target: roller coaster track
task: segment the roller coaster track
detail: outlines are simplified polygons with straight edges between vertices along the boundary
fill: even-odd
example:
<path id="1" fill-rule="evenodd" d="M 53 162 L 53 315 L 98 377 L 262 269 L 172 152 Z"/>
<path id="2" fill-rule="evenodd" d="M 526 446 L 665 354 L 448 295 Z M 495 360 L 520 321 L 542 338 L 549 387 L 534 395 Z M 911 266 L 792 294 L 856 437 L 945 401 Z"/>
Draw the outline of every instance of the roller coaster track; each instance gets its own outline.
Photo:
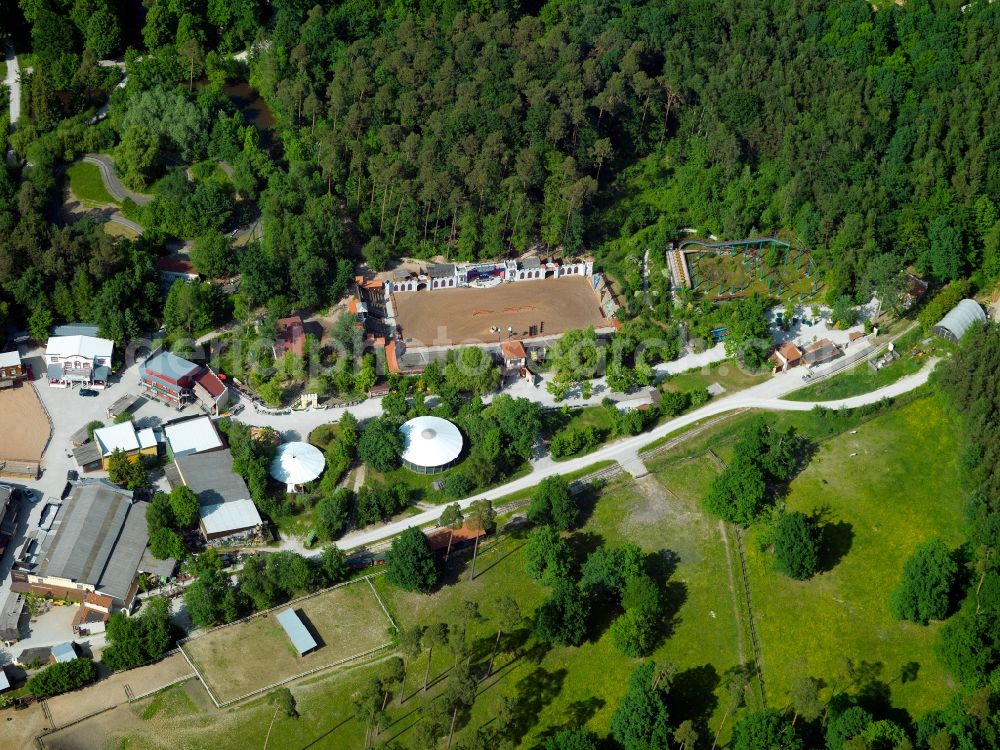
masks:
<path id="1" fill-rule="evenodd" d="M 691 245 L 696 245 L 708 250 L 719 249 L 726 249 L 734 247 L 740 247 L 761 246 L 767 243 L 777 244 L 790 249 L 791 245 L 789 242 L 772 237 L 762 237 L 740 240 L 711 242 L 695 239 L 684 240 L 677 247 L 677 251 L 684 251 L 685 248 Z"/>

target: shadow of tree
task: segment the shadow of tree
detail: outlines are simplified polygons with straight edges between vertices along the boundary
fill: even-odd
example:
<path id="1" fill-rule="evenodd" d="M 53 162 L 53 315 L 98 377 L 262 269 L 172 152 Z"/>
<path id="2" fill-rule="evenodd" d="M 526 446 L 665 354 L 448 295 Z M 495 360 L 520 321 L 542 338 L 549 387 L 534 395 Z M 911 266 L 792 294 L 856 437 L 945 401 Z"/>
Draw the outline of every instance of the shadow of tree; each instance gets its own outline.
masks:
<path id="1" fill-rule="evenodd" d="M 854 534 L 852 524 L 845 521 L 839 521 L 835 523 L 826 523 L 821 526 L 820 555 L 818 572 L 830 572 L 847 555 L 853 544 Z"/>
<path id="2" fill-rule="evenodd" d="M 511 721 L 512 735 L 516 742 L 523 738 L 538 721 L 541 712 L 560 692 L 567 673 L 565 669 L 550 671 L 538 666 L 516 684 L 514 695 L 514 710 Z"/>
<path id="3" fill-rule="evenodd" d="M 591 485 L 588 485 L 577 491 L 573 498 L 579 511 L 576 526 L 578 528 L 586 524 L 595 509 L 600 496 L 600 491 Z"/>
<path id="4" fill-rule="evenodd" d="M 664 586 L 663 603 L 663 616 L 662 623 L 659 629 L 660 637 L 665 639 L 671 637 L 676 628 L 680 624 L 679 611 L 687 599 L 687 585 L 681 581 L 670 581 Z"/>
<path id="5" fill-rule="evenodd" d="M 578 569 L 590 554 L 604 545 L 605 541 L 601 535 L 588 532 L 576 532 L 566 539 L 572 553 L 574 569 Z"/>
<path id="6" fill-rule="evenodd" d="M 706 664 L 682 671 L 675 675 L 668 692 L 667 701 L 671 711 L 671 717 L 675 725 L 687 720 L 693 721 L 700 736 L 709 737 L 708 721 L 719 703 L 715 691 L 722 680 L 714 665 Z"/>

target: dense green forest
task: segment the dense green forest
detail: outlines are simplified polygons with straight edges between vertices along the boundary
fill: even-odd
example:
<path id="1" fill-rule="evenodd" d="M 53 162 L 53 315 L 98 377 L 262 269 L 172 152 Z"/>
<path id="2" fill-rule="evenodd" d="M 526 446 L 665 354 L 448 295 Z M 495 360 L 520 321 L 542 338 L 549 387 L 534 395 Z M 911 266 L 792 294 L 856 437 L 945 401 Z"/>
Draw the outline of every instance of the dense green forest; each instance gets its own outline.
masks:
<path id="1" fill-rule="evenodd" d="M 225 159 L 234 165 L 233 195 L 167 182 L 163 197 L 138 215 L 155 231 L 195 236 L 238 218 L 232 196 L 259 201 L 265 238 L 238 253 L 245 300 L 252 306 L 278 296 L 285 306 L 317 307 L 344 293 L 354 259 L 362 254 L 377 268 L 394 256 L 493 257 L 541 243 L 566 256 L 588 251 L 631 292 L 627 255 L 665 242 L 686 226 L 730 238 L 787 229 L 815 255 L 831 300 L 869 292 L 869 267 L 910 264 L 936 282 L 969 276 L 980 286 L 1000 275 L 1000 123 L 1000 81 L 995 53 L 1000 11 L 995 5 L 917 2 L 874 8 L 864 2 L 595 2 L 359 3 L 149 2 L 145 8 L 99 0 L 22 0 L 20 17 L 10 0 L 4 6 L 18 45 L 32 50 L 33 71 L 23 86 L 26 111 L 11 142 L 34 168 L 5 175 L 0 193 L 0 277 L 13 321 L 70 317 L 70 308 L 53 302 L 74 279 L 40 261 L 57 231 L 52 198 L 63 162 L 86 150 L 112 150 L 134 187 L 197 159 Z M 277 115 L 275 146 L 265 150 L 222 93 L 223 83 L 248 74 Z M 129 85 L 114 91 L 109 120 L 88 127 L 87 113 L 123 74 L 95 59 L 125 52 Z M 228 55 L 252 45 L 248 72 Z M 137 319 L 158 320 L 162 311 L 152 302 Z M 156 254 L 157 236 L 136 253 Z M 88 278 L 100 290 L 107 271 Z M 670 316 L 669 305 L 659 304 L 656 317 Z"/>

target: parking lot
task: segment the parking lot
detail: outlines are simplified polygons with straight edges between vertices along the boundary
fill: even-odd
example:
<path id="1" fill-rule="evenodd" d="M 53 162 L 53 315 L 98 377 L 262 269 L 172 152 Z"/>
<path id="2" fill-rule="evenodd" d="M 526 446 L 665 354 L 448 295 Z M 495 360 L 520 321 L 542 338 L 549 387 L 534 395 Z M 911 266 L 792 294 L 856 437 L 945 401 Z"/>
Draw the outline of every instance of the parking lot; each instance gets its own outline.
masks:
<path id="1" fill-rule="evenodd" d="M 52 419 L 52 433 L 50 442 L 42 457 L 40 476 L 34 480 L 7 478 L 0 479 L 4 483 L 30 490 L 39 501 L 32 503 L 22 497 L 23 508 L 14 541 L 9 547 L 0 563 L 0 601 L 6 600 L 10 584 L 9 572 L 15 554 L 26 533 L 37 526 L 47 498 L 61 496 L 67 480 L 67 472 L 78 468 L 72 456 L 70 439 L 73 433 L 94 419 L 110 425 L 107 415 L 107 408 L 125 393 L 138 394 L 138 365 L 134 365 L 113 378 L 110 388 L 97 391 L 97 397 L 80 397 L 78 388 L 62 389 L 49 387 L 44 377 L 31 383 L 25 383 L 19 390 L 33 389 Z M 133 416 L 136 421 L 149 426 L 179 416 L 177 411 L 155 401 L 143 401 L 137 405 Z M 44 372 L 43 349 L 36 347 L 30 350 L 21 349 L 23 361 L 31 366 L 35 373 Z M 9 662 L 13 654 L 32 644 L 33 634 L 26 640 L 0 651 L 0 663 Z M 36 420 L 40 419 L 48 432 L 48 421 L 40 406 Z M 96 477 L 107 476 L 99 471 L 88 475 Z M 184 413 L 194 413 L 194 408 L 190 407 Z M 64 640 L 71 635 L 67 627 Z"/>

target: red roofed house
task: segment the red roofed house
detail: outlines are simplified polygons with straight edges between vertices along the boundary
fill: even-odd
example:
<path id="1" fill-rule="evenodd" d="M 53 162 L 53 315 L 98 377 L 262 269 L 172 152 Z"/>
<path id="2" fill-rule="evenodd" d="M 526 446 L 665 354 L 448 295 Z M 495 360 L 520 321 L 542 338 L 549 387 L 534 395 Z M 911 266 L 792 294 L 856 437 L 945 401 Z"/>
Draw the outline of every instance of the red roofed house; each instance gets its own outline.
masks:
<path id="1" fill-rule="evenodd" d="M 229 391 L 222 379 L 223 376 L 218 375 L 206 366 L 194 379 L 194 395 L 203 408 L 211 414 L 218 415 L 222 412 L 229 402 Z"/>
<path id="2" fill-rule="evenodd" d="M 140 375 L 145 395 L 179 408 L 196 400 L 205 410 L 217 415 L 228 403 L 229 393 L 221 378 L 209 368 L 198 365 L 168 352 L 162 352 L 146 360 L 140 371 Z"/>
<path id="3" fill-rule="evenodd" d="M 438 528 L 430 531 L 426 534 L 429 546 L 433 552 L 447 551 L 467 545 L 477 539 L 486 536 L 487 532 L 482 529 L 470 529 L 465 523 L 457 529 L 446 528 Z"/>
<path id="4" fill-rule="evenodd" d="M 771 355 L 771 360 L 774 365 L 775 372 L 784 371 L 801 364 L 803 353 L 792 343 L 787 341 L 781 343 Z"/>
<path id="5" fill-rule="evenodd" d="M 274 359 L 279 359 L 287 352 L 291 352 L 297 356 L 303 356 L 304 352 L 305 336 L 304 324 L 300 316 L 296 315 L 276 320 L 277 336 L 273 349 Z"/>
<path id="6" fill-rule="evenodd" d="M 164 283 L 168 286 L 177 280 L 192 281 L 196 281 L 200 276 L 189 259 L 183 257 L 173 256 L 162 256 L 157 259 L 157 265 Z"/>
<path id="7" fill-rule="evenodd" d="M 520 376 L 526 365 L 527 355 L 523 344 L 519 341 L 506 341 L 502 343 L 501 348 L 503 363 L 503 377 L 510 375 Z"/>

